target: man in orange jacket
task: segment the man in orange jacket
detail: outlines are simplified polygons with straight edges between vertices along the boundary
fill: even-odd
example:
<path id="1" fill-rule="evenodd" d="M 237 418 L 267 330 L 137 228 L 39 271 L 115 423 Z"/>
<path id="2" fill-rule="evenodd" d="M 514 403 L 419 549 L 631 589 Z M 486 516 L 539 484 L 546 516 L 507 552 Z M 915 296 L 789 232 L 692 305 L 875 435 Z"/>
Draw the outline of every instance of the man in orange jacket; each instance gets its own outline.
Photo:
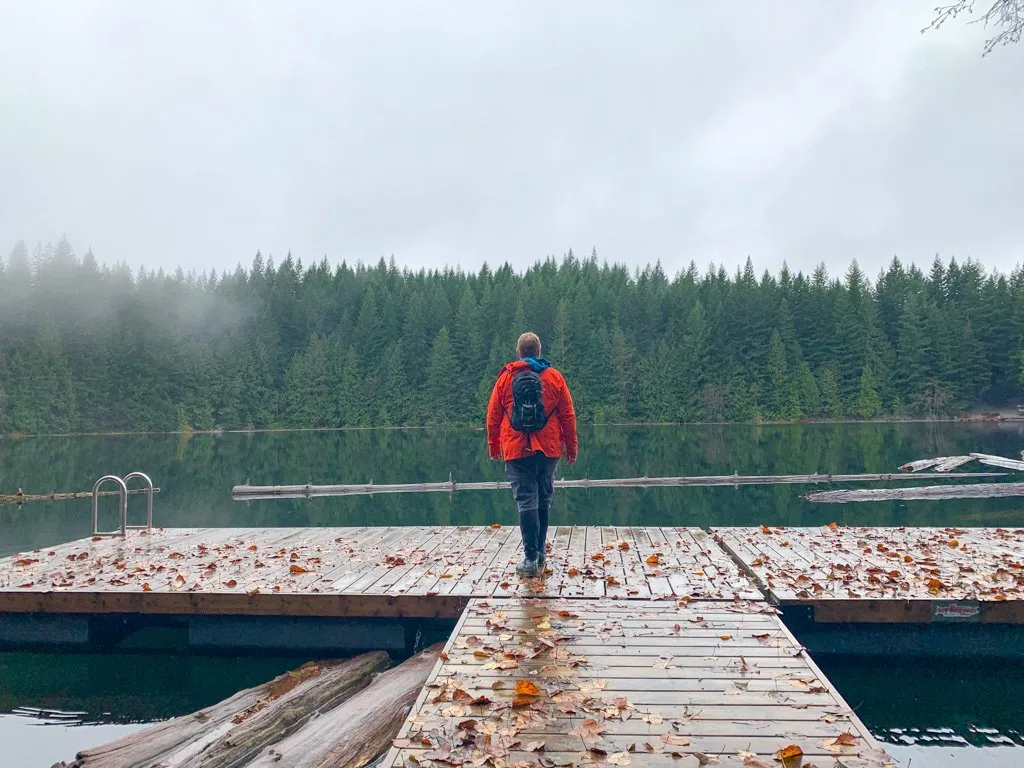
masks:
<path id="1" fill-rule="evenodd" d="M 491 459 L 504 461 L 507 474 L 519 512 L 525 559 L 516 569 L 521 576 L 533 576 L 544 569 L 546 558 L 546 539 L 555 470 L 559 458 L 564 455 L 570 465 L 576 461 L 578 450 L 576 418 L 570 391 L 562 375 L 541 356 L 541 342 L 536 334 L 529 332 L 520 335 L 516 348 L 517 360 L 506 365 L 500 371 L 489 400 L 486 419 L 488 448 Z"/>

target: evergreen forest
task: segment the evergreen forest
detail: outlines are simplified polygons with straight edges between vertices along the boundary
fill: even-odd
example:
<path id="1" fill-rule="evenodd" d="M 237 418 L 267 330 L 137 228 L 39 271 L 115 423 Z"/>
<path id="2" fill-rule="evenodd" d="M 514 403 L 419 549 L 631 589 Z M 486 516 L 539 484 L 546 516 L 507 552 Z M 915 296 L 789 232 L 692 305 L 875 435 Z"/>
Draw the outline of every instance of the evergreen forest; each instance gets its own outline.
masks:
<path id="1" fill-rule="evenodd" d="M 534 329 L 544 342 L 544 355 L 566 375 L 583 422 L 748 422 L 809 419 L 942 418 L 979 408 L 1006 407 L 1020 397 L 1024 319 L 1024 269 L 1006 275 L 988 271 L 977 261 L 936 258 L 926 271 L 895 259 L 873 279 L 854 262 L 839 276 L 820 266 L 812 273 L 757 273 L 751 261 L 734 273 L 720 266 L 666 274 L 659 263 L 639 270 L 569 253 L 518 272 L 509 266 L 411 272 L 383 259 L 375 265 L 279 260 L 256 253 L 251 265 L 220 274 L 153 271 L 100 263 L 90 251 L 79 257 L 66 239 L 31 250 L 19 242 L 0 265 L 0 433 L 37 433 L 482 424 L 485 402 L 500 366 L 511 358 L 518 333 Z"/>

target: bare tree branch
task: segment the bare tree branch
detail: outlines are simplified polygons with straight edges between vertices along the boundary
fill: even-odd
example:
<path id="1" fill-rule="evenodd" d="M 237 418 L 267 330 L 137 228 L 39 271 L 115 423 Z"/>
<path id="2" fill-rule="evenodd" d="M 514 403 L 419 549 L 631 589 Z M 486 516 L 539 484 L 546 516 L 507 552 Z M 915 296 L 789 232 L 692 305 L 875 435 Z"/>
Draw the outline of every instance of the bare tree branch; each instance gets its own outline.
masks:
<path id="1" fill-rule="evenodd" d="M 1020 42 L 1024 33 L 1024 0 L 994 0 L 987 11 L 969 23 L 983 22 L 985 28 L 999 31 L 985 42 L 983 56 L 992 52 L 995 48 Z M 932 29 L 938 30 L 948 21 L 964 15 L 974 15 L 976 0 L 958 0 L 953 4 L 935 7 L 936 16 L 928 27 L 922 30 L 922 34 Z"/>

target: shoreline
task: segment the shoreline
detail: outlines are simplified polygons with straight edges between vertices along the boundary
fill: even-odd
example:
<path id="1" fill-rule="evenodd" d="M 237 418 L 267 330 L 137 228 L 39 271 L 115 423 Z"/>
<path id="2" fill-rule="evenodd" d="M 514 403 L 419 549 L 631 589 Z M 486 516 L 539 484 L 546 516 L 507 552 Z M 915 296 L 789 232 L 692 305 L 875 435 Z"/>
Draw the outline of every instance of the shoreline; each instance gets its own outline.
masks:
<path id="1" fill-rule="evenodd" d="M 0 440 L 21 440 L 43 438 L 100 437 L 184 436 L 310 432 L 401 431 L 445 430 L 450 429 L 484 431 L 484 426 L 461 423 L 428 425 L 315 427 L 269 427 L 246 429 L 181 430 L 157 431 L 104 431 L 30 434 L 20 433 L 0 433 Z M 815 418 L 796 420 L 784 420 L 701 422 L 580 422 L 579 426 L 608 427 L 763 426 L 905 424 L 999 424 L 1019 422 L 1024 424 L 1024 416 L 1012 415 L 993 416 L 964 416 L 941 418 L 880 417 L 869 419 L 835 419 Z"/>

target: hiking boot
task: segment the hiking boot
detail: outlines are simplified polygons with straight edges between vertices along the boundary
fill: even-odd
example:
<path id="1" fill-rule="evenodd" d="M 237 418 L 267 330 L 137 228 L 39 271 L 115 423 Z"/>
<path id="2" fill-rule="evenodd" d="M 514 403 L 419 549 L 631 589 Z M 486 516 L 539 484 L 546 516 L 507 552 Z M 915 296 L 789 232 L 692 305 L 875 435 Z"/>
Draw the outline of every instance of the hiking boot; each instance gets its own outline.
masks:
<path id="1" fill-rule="evenodd" d="M 524 558 L 524 559 L 516 568 L 516 573 L 521 576 L 526 577 L 531 577 L 536 576 L 538 569 L 537 561 Z"/>

